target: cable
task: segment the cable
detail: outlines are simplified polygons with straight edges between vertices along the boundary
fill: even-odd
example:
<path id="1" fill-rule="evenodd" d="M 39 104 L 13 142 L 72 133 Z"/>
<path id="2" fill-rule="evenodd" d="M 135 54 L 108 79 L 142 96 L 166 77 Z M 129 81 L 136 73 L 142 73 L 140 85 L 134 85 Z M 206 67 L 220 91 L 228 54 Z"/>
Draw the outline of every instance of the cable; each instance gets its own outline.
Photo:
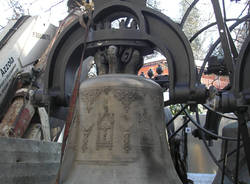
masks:
<path id="1" fill-rule="evenodd" d="M 77 78 L 74 85 L 75 85 L 74 88 L 72 96 L 71 96 L 69 109 L 66 121 L 63 139 L 61 151 L 61 159 L 60 164 L 62 164 L 64 153 L 66 147 L 66 143 L 68 138 L 68 136 L 72 121 L 73 121 L 76 103 L 76 100 L 78 96 L 77 90 L 78 91 L 80 84 L 80 80 L 82 69 L 81 69 L 83 64 L 86 50 L 87 46 L 87 40 L 89 33 L 90 28 L 93 20 L 93 12 L 90 10 L 86 12 L 88 16 L 88 18 L 87 25 L 84 21 L 83 17 L 84 13 L 80 15 L 79 22 L 81 26 L 83 26 L 85 32 L 84 33 L 84 40 L 83 45 L 82 52 L 79 69 L 77 74 Z M 61 166 L 58 172 L 56 183 L 58 184 L 61 174 Z"/>
<path id="2" fill-rule="evenodd" d="M 220 170 L 221 171 L 223 172 L 223 167 L 222 169 L 219 163 L 209 147 L 205 139 L 205 137 L 202 131 L 201 134 L 202 140 L 210 156 L 214 162 Z M 228 178 L 230 180 L 233 182 L 232 176 L 230 172 L 225 168 L 224 167 L 224 172 L 225 174 Z M 199 124 L 201 126 L 199 115 L 198 108 L 196 105 L 196 114 L 197 124 Z"/>
<path id="3" fill-rule="evenodd" d="M 212 54 L 217 46 L 221 41 L 219 37 L 214 44 L 210 47 L 209 51 L 206 56 L 199 72 L 198 80 L 200 81 L 203 73 L 204 73 L 205 67 L 207 63 L 209 58 Z M 240 19 L 232 25 L 230 26 L 229 30 L 231 31 L 236 27 L 243 22 L 247 21 L 250 17 L 250 13 L 249 15 L 247 15 Z"/>
<path id="4" fill-rule="evenodd" d="M 220 136 L 211 132 L 204 128 L 195 121 L 186 110 L 184 110 L 185 114 L 189 117 L 191 122 L 199 129 L 208 134 L 216 138 L 224 140 L 233 141 L 237 141 L 237 139 L 235 138 Z"/>
<path id="5" fill-rule="evenodd" d="M 212 109 L 212 108 L 205 104 L 202 104 L 202 106 L 211 111 L 212 111 L 217 114 L 223 117 L 224 118 L 230 119 L 233 120 L 238 120 L 238 118 L 236 118 L 224 115 L 224 114 L 216 111 Z"/>
<path id="6" fill-rule="evenodd" d="M 172 138 L 182 129 L 190 122 L 190 119 L 187 119 L 183 124 L 182 126 L 177 129 L 179 130 L 177 130 L 172 134 L 170 135 L 169 140 L 170 142 Z"/>
<path id="7" fill-rule="evenodd" d="M 235 149 L 229 153 L 227 154 L 227 158 L 228 158 L 234 154 L 237 150 L 237 148 Z M 223 158 L 219 160 L 217 161 L 220 162 L 224 161 L 225 158 Z M 240 147 L 241 149 L 243 146 L 243 144 L 241 144 Z"/>
<path id="8" fill-rule="evenodd" d="M 211 23 L 201 29 L 192 36 L 189 40 L 190 43 L 193 42 L 194 38 L 195 39 L 202 33 L 208 29 L 216 25 L 217 23 L 218 22 L 215 22 Z M 228 19 L 225 21 L 236 21 L 240 20 L 237 18 L 235 19 Z"/>
<path id="9" fill-rule="evenodd" d="M 176 115 L 175 113 L 175 115 L 166 125 L 167 128 L 180 114 L 189 106 L 187 105 L 184 106 L 184 108 L 181 104 L 182 108 Z"/>

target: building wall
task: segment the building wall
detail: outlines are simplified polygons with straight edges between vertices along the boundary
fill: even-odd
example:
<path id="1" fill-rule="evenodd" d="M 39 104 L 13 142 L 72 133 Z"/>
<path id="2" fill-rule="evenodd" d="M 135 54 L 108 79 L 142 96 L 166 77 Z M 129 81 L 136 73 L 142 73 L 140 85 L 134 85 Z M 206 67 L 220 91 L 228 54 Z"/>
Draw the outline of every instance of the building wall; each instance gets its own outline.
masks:
<path id="1" fill-rule="evenodd" d="M 213 74 L 211 75 L 202 75 L 202 79 L 201 80 L 202 84 L 204 84 L 208 87 L 212 86 L 212 85 L 216 87 L 218 89 L 222 89 L 228 85 L 229 83 L 229 78 L 226 76 L 217 76 Z"/>
<path id="2" fill-rule="evenodd" d="M 222 89 L 227 86 L 229 82 L 229 78 L 226 76 L 219 76 L 219 77 L 213 74 L 211 75 L 204 75 L 203 73 L 201 81 L 203 85 L 204 83 L 208 88 L 213 85 L 214 86 L 218 89 Z M 147 74 L 147 73 L 150 68 L 153 70 L 155 76 L 156 74 L 157 76 L 156 69 L 159 66 L 157 65 L 161 65 L 163 69 L 163 74 L 161 75 L 168 75 L 169 73 L 168 69 L 167 62 L 166 60 L 160 60 L 158 61 L 151 62 L 149 63 L 145 63 L 143 67 L 142 67 L 138 73 L 140 76 L 142 72 L 143 72 L 146 77 L 149 78 Z"/>
<path id="3" fill-rule="evenodd" d="M 158 65 L 161 65 L 163 69 L 163 74 L 161 75 L 167 75 L 169 74 L 166 60 L 161 60 L 157 61 L 148 63 L 145 63 L 143 67 L 142 67 L 138 73 L 139 75 L 143 72 L 146 77 L 149 78 L 147 74 L 148 70 L 151 69 L 152 69 L 155 75 L 157 75 L 156 71 L 156 67 L 157 69 Z"/>

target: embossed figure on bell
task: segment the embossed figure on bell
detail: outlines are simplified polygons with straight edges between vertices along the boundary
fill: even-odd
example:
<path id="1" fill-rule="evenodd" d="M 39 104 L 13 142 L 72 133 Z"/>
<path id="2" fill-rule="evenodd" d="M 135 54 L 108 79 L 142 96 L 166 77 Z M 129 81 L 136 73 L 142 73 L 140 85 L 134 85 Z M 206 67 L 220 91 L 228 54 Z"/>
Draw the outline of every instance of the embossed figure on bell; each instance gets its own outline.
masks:
<path id="1" fill-rule="evenodd" d="M 60 184 L 161 184 L 181 184 L 172 162 L 165 133 L 164 120 L 163 99 L 162 90 L 159 85 L 150 80 L 135 75 L 121 74 L 111 74 L 107 75 L 101 75 L 96 78 L 87 80 L 81 84 L 74 121 L 71 127 L 68 141 L 62 164 L 61 171 Z"/>

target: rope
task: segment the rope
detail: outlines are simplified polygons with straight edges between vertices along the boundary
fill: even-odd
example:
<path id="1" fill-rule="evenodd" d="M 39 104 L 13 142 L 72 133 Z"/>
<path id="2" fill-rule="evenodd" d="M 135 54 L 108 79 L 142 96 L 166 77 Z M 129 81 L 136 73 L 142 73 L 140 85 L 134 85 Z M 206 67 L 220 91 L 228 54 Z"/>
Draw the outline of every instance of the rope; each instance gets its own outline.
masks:
<path id="1" fill-rule="evenodd" d="M 69 109 L 66 122 L 65 128 L 63 141 L 62 145 L 61 156 L 61 165 L 62 163 L 62 162 L 66 145 L 66 144 L 68 137 L 70 128 L 72 123 L 75 110 L 76 106 L 77 96 L 78 98 L 78 93 L 80 85 L 80 82 L 82 70 L 82 65 L 84 61 L 84 59 L 86 48 L 87 43 L 86 43 L 88 36 L 89 31 L 91 23 L 92 23 L 92 11 L 90 10 L 87 12 L 88 16 L 88 21 L 87 26 L 85 22 L 84 23 L 83 15 L 87 13 L 86 12 L 82 13 L 79 18 L 79 21 L 80 23 L 86 31 L 85 32 L 84 36 L 83 49 L 80 64 L 79 69 L 77 74 L 77 78 L 75 84 L 72 96 L 71 96 Z M 59 184 L 59 181 L 61 173 L 61 167 L 60 167 L 57 178 L 56 184 Z"/>

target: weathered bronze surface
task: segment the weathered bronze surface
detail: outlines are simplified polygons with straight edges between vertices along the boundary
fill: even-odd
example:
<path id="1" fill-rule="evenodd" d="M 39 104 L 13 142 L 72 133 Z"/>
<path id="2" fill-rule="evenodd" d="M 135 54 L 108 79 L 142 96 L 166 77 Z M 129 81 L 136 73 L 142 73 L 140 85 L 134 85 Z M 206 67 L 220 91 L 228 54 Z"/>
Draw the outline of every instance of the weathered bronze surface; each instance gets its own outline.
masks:
<path id="1" fill-rule="evenodd" d="M 85 184 L 96 184 L 100 183 L 105 184 L 179 184 L 181 183 L 174 168 L 168 147 L 165 133 L 164 122 L 163 99 L 161 89 L 156 83 L 133 75 L 116 74 L 99 76 L 95 79 L 91 79 L 81 84 L 76 112 L 70 132 L 62 165 L 61 172 L 60 184 L 84 183 Z"/>

